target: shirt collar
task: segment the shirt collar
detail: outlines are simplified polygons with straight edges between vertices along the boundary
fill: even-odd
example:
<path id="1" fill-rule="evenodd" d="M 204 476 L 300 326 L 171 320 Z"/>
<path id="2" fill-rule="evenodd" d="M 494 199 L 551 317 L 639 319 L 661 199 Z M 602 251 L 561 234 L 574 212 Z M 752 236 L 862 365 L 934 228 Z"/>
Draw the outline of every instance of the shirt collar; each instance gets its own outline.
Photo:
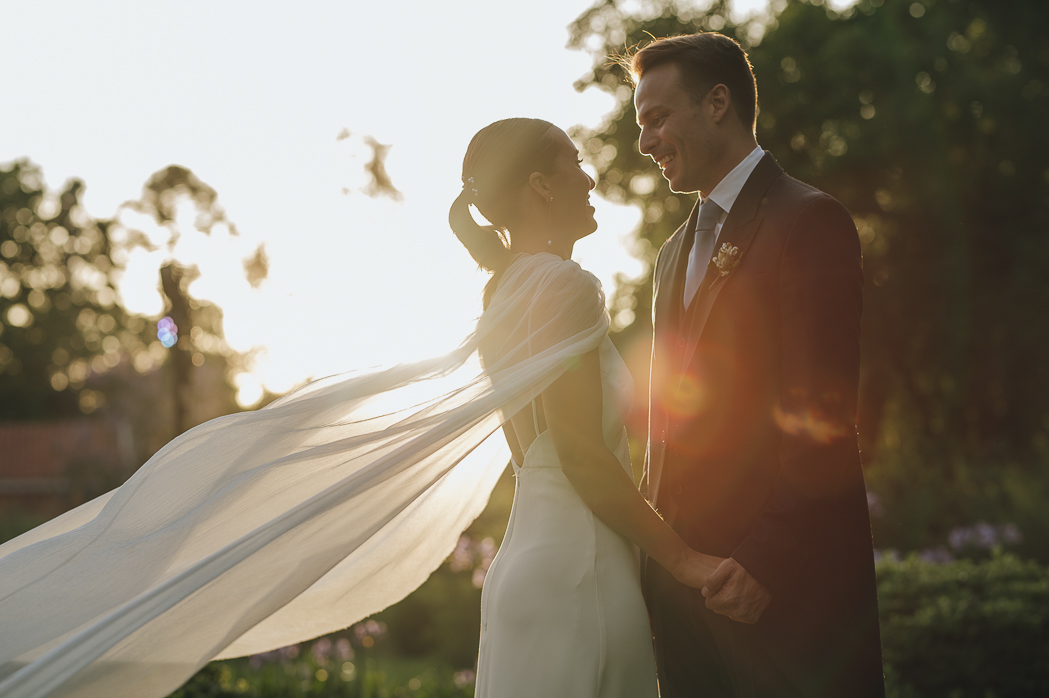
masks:
<path id="1" fill-rule="evenodd" d="M 765 153 L 758 145 L 727 175 L 717 184 L 704 201 L 708 199 L 713 201 L 727 214 L 730 210 L 747 180 Z"/>

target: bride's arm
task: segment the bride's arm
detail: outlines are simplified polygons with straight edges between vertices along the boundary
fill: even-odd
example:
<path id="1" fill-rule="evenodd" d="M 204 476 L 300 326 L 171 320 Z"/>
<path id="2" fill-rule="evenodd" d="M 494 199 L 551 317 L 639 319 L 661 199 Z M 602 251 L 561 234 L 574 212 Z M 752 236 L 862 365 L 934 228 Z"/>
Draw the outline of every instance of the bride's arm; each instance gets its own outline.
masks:
<path id="1" fill-rule="evenodd" d="M 582 499 L 601 520 L 637 545 L 681 582 L 697 588 L 701 587 L 723 559 L 694 551 L 658 514 L 636 488 L 631 478 L 605 443 L 602 432 L 602 389 L 598 349 L 582 356 L 579 363 L 571 368 L 543 392 L 542 399 L 551 438 L 563 471 Z"/>

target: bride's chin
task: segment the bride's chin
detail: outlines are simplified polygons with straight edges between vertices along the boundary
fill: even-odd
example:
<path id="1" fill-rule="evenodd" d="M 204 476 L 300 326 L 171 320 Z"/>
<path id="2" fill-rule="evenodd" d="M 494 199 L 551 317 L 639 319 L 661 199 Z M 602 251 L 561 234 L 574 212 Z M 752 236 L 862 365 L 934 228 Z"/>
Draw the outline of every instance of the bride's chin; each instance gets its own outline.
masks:
<path id="1" fill-rule="evenodd" d="M 591 210 L 586 217 L 578 223 L 573 239 L 578 240 L 586 237 L 594 233 L 599 226 Z"/>

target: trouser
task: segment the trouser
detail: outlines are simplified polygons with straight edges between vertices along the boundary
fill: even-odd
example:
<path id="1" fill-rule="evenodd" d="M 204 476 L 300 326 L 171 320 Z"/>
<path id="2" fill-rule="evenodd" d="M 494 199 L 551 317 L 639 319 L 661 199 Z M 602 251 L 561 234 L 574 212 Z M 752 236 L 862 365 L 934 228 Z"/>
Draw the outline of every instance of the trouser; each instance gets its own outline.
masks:
<path id="1" fill-rule="evenodd" d="M 660 694 L 660 698 L 801 698 L 801 694 L 774 664 L 757 636 L 755 626 L 735 621 L 709 610 L 700 591 L 682 584 L 653 560 L 647 559 L 645 569 L 644 588 L 652 622 Z"/>

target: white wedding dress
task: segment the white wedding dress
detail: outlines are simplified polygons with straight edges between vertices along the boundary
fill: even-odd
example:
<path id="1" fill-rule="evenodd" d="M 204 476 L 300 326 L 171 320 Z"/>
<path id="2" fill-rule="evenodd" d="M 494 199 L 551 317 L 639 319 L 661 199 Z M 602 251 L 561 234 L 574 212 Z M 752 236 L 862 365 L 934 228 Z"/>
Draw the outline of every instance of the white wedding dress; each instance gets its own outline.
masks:
<path id="1" fill-rule="evenodd" d="M 163 698 L 211 660 L 255 654 L 340 630 L 396 602 L 418 587 L 450 555 L 461 533 L 483 509 L 509 455 L 499 426 L 529 403 L 563 373 L 570 360 L 600 346 L 606 375 L 626 384 L 607 339 L 608 317 L 598 281 L 573 262 L 541 254 L 515 257 L 475 332 L 447 356 L 370 373 L 345 374 L 315 381 L 256 411 L 228 415 L 198 426 L 165 445 L 122 486 L 0 546 L 0 696 L 7 698 Z M 556 691 L 513 689 L 531 696 L 649 695 L 651 691 L 607 693 L 620 678 L 624 648 L 636 646 L 634 661 L 652 674 L 647 627 L 642 628 L 635 552 L 587 511 L 557 471 L 546 437 L 536 442 L 526 460 L 506 550 L 500 554 L 486 602 L 484 681 L 499 681 L 527 667 L 530 677 L 551 673 L 570 682 Z M 550 627 L 529 637 L 542 647 L 503 643 L 516 607 L 524 600 Z M 605 400 L 610 438 L 626 464 L 619 415 L 623 393 L 605 379 Z M 543 565 L 563 565 L 539 587 L 540 571 L 529 568 L 530 541 L 549 549 Z M 574 690 L 580 680 L 595 690 Z"/>
<path id="2" fill-rule="evenodd" d="M 638 548 L 594 516 L 563 473 L 548 432 L 541 432 L 528 448 L 522 466 L 513 465 L 518 483 L 505 538 L 486 576 L 482 594 L 481 635 L 475 698 L 654 698 L 658 694 L 649 620 L 641 591 Z M 630 459 L 624 422 L 634 393 L 631 375 L 607 336 L 600 344 L 604 440 L 629 474 Z M 533 401 L 533 417 L 538 434 L 539 428 Z"/>

